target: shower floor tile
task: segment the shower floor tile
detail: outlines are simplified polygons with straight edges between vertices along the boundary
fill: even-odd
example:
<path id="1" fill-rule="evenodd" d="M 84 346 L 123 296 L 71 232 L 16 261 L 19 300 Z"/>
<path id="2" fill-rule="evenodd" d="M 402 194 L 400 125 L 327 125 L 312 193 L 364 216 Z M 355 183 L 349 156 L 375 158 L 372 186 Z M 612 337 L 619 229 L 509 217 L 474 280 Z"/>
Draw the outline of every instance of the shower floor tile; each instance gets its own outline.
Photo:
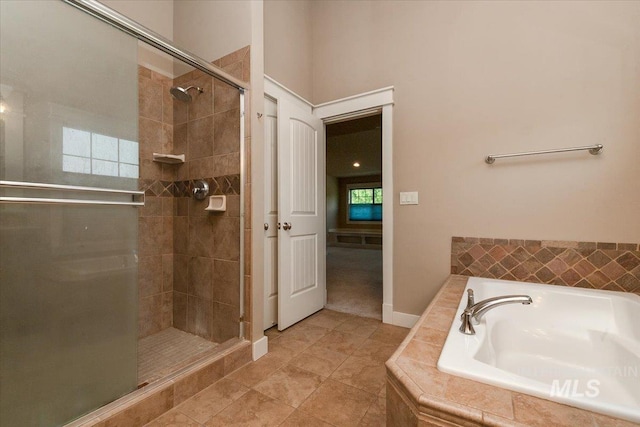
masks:
<path id="1" fill-rule="evenodd" d="M 174 371 L 183 367 L 197 360 L 215 348 L 217 344 L 202 338 L 174 328 L 169 328 L 139 340 L 138 345 L 138 384 L 150 383 L 163 377 Z"/>

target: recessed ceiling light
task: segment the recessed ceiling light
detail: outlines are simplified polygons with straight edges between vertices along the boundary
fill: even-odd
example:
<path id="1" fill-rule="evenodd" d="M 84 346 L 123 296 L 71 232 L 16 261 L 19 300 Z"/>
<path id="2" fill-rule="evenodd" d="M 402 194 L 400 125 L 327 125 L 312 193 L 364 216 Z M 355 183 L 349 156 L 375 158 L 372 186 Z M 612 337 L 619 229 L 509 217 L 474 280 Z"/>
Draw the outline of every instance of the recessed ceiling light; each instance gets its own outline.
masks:
<path id="1" fill-rule="evenodd" d="M 358 167 L 360 167 L 360 163 L 359 162 L 355 162 L 354 161 L 353 166 L 357 168 Z"/>

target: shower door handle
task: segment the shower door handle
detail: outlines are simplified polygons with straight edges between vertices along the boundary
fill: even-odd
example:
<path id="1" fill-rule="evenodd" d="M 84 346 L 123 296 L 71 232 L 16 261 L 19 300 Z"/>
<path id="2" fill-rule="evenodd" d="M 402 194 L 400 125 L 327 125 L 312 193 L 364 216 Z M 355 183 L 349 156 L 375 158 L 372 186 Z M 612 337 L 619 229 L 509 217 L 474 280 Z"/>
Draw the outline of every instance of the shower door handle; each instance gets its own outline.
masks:
<path id="1" fill-rule="evenodd" d="M 292 228 L 292 224 L 288 223 L 289 222 L 284 222 L 283 227 L 284 230 L 290 230 Z"/>
<path id="2" fill-rule="evenodd" d="M 143 207 L 145 204 L 145 192 L 95 187 L 76 186 L 46 183 L 41 183 L 0 180 L 0 188 L 27 190 L 45 190 L 52 191 L 84 193 L 107 194 L 111 196 L 119 196 L 130 197 L 130 201 L 103 200 L 95 199 L 56 198 L 42 197 L 24 197 L 20 194 L 16 196 L 4 196 L 0 197 L 0 204 L 8 203 L 25 204 L 54 204 L 77 205 L 95 205 L 126 206 Z"/>

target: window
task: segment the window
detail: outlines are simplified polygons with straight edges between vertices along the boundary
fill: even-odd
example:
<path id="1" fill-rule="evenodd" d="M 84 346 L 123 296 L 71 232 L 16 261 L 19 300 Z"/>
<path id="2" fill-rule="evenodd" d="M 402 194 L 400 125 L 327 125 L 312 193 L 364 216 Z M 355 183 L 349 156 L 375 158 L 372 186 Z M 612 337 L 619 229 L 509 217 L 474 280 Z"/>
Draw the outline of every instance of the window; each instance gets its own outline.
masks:
<path id="1" fill-rule="evenodd" d="M 366 187 L 361 185 L 359 186 L 348 186 L 348 213 L 347 217 L 349 222 L 382 222 L 382 188 L 379 186 Z"/>
<path id="2" fill-rule="evenodd" d="M 138 178 L 139 172 L 138 142 L 131 141 L 72 128 L 63 127 L 63 150 L 62 167 L 65 172 L 132 178 Z"/>

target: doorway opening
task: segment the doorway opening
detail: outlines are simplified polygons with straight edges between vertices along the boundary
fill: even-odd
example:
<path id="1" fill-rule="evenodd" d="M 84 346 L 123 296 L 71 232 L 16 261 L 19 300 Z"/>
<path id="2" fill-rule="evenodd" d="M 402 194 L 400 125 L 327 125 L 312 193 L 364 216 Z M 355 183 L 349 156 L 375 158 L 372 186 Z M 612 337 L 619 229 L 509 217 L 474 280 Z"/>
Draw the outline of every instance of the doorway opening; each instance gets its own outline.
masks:
<path id="1" fill-rule="evenodd" d="M 382 320 L 383 290 L 383 254 L 382 235 L 383 231 L 382 144 L 382 110 L 375 110 L 365 114 L 326 123 L 326 212 L 327 246 L 326 261 L 327 299 L 326 308 L 333 310 Z"/>

